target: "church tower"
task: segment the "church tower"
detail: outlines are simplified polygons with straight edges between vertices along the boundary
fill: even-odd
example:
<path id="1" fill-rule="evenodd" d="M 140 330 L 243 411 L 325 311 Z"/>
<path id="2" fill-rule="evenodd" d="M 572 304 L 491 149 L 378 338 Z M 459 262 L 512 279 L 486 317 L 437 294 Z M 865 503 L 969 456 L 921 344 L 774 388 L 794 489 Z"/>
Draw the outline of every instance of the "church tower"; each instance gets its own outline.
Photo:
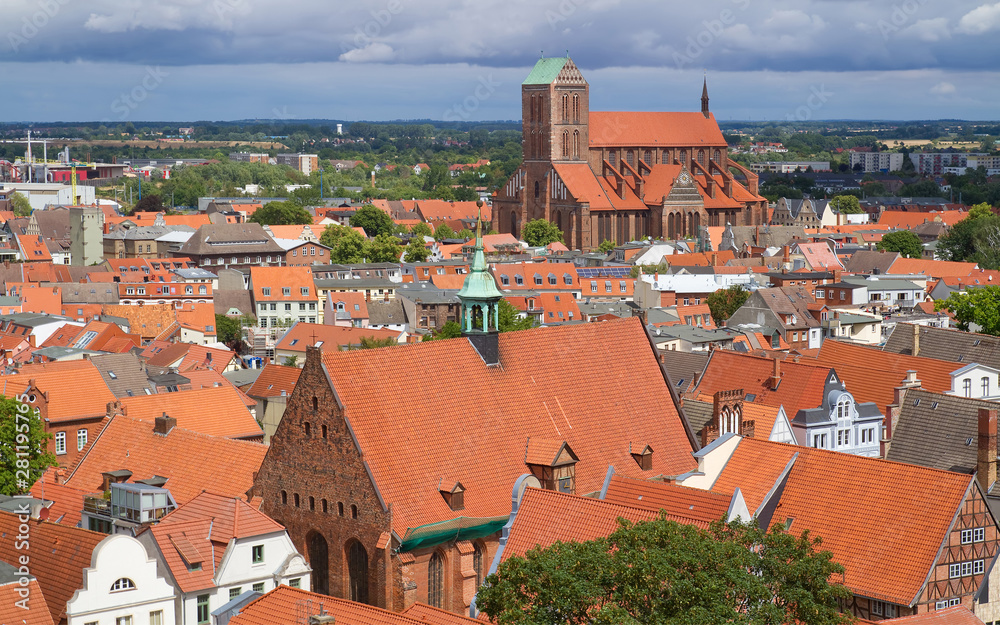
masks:
<path id="1" fill-rule="evenodd" d="M 709 118 L 710 113 L 709 108 L 709 98 L 707 88 L 707 77 L 705 77 L 703 84 L 703 92 L 701 98 L 701 111 L 703 115 L 706 119 Z"/>
<path id="2" fill-rule="evenodd" d="M 485 258 L 482 234 L 482 203 L 480 200 L 477 226 L 475 250 L 469 273 L 458 294 L 461 308 L 459 318 L 463 334 L 469 341 L 488 365 L 499 364 L 498 336 L 499 332 L 499 303 L 503 296 L 488 268 Z"/>

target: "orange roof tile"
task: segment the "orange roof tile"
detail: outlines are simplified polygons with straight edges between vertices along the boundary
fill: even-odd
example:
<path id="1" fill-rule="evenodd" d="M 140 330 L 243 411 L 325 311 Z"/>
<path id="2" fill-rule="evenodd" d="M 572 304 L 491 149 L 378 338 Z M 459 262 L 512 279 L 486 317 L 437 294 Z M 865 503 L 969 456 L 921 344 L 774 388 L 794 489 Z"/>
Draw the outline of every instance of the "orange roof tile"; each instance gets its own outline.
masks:
<path id="1" fill-rule="evenodd" d="M 230 496 L 244 496 L 253 484 L 253 473 L 258 470 L 267 450 L 266 446 L 259 443 L 216 437 L 174 427 L 166 436 L 154 433 L 151 422 L 116 415 L 108 421 L 92 446 L 66 480 L 66 485 L 82 490 L 99 491 L 103 483 L 102 472 L 126 469 L 133 472 L 132 480 L 147 479 L 157 475 L 169 478 L 166 486 L 179 504 L 185 503 L 207 488 L 217 493 Z"/>
<path id="2" fill-rule="evenodd" d="M 422 200 L 417 200 L 415 209 L 425 221 L 436 221 L 462 219 L 475 220 L 479 214 L 479 209 L 475 201 Z M 490 207 L 485 204 L 482 208 L 482 216 L 485 221 L 490 221 Z"/>
<path id="3" fill-rule="evenodd" d="M 320 604 L 326 613 L 333 616 L 336 622 L 348 625 L 418 625 L 429 622 L 420 620 L 364 604 L 282 585 L 243 607 L 239 614 L 230 619 L 230 625 L 271 625 L 297 623 L 303 605 L 312 605 L 318 615 Z M 447 625 L 468 623 L 471 619 L 456 615 L 452 621 L 439 621 Z"/>
<path id="4" fill-rule="evenodd" d="M 930 277 L 939 278 L 955 276 L 968 276 L 977 270 L 977 263 L 934 260 L 917 258 L 911 258 L 899 257 L 887 270 L 886 274 L 923 274 Z"/>
<path id="5" fill-rule="evenodd" d="M 84 498 L 90 491 L 79 490 L 65 485 L 56 483 L 50 479 L 41 478 L 33 485 L 30 492 L 33 497 L 48 500 L 53 502 L 49 508 L 47 520 L 77 528 L 81 520 L 84 503 Z"/>
<path id="6" fill-rule="evenodd" d="M 609 146 L 706 147 L 718 147 L 723 150 L 727 150 L 727 144 L 712 113 L 706 118 L 701 112 L 628 112 L 590 111 L 589 116 L 589 137 L 591 146 Z"/>
<path id="7" fill-rule="evenodd" d="M 557 163 L 552 166 L 559 177 L 566 186 L 570 193 L 577 201 L 589 203 L 591 209 L 613 209 L 612 198 L 601 184 L 588 163 Z"/>
<path id="8" fill-rule="evenodd" d="M 954 210 L 946 211 L 914 212 L 887 210 L 882 212 L 879 218 L 878 225 L 902 229 L 911 229 L 922 224 L 932 222 L 940 222 L 952 226 L 968 216 L 967 212 Z"/>
<path id="9" fill-rule="evenodd" d="M 648 521 L 659 517 L 659 510 L 651 507 L 628 505 L 538 488 L 526 488 L 500 560 L 504 561 L 514 556 L 520 556 L 537 547 L 546 547 L 556 542 L 582 542 L 608 536 L 619 527 L 619 518 L 633 522 Z M 668 514 L 666 518 L 681 523 L 707 528 L 708 522 Z"/>
<path id="10" fill-rule="evenodd" d="M 247 391 L 247 395 L 254 397 L 268 397 L 279 396 L 283 394 L 291 395 L 301 373 L 301 369 L 297 367 L 291 367 L 268 363 L 263 369 L 252 385 Z"/>
<path id="11" fill-rule="evenodd" d="M 790 419 L 801 409 L 811 409 L 821 405 L 824 386 L 831 367 L 812 362 L 779 362 L 779 369 L 781 380 L 776 390 L 767 383 L 773 374 L 775 361 L 769 357 L 747 355 L 725 350 L 714 350 L 711 355 L 698 386 L 691 391 L 696 395 L 713 396 L 715 392 L 742 389 L 747 393 L 755 395 L 753 402 L 771 406 L 783 406 Z"/>
<path id="12" fill-rule="evenodd" d="M 977 617 L 965 606 L 960 605 L 951 607 L 903 617 L 878 621 L 879 625 L 983 625 L 983 621 Z M 865 624 L 874 622 L 860 618 L 859 623 Z"/>
<path id="13" fill-rule="evenodd" d="M 929 358 L 886 352 L 878 349 L 835 340 L 825 340 L 822 345 L 816 360 L 820 364 L 834 368 L 847 386 L 847 390 L 860 402 L 875 402 L 883 410 L 894 401 L 894 388 L 900 386 L 909 370 L 916 370 L 923 389 L 935 392 L 951 391 L 951 378 L 950 373 L 968 364 L 951 362 Z"/>
<path id="14" fill-rule="evenodd" d="M 707 523 L 721 519 L 727 514 L 732 498 L 719 493 L 681 486 L 676 484 L 650 480 L 641 480 L 613 475 L 603 500 L 609 503 L 658 510 L 662 509 L 669 515 L 702 521 Z"/>
<path id="15" fill-rule="evenodd" d="M 0 541 L 0 560 L 10 563 L 18 563 L 21 556 L 30 555 L 30 572 L 37 579 L 54 623 L 64 622 L 67 602 L 76 590 L 82 586 L 82 570 L 91 565 L 91 557 L 94 547 L 107 535 L 61 524 L 32 520 L 28 521 L 31 548 L 29 555 L 15 547 L 20 543 L 12 538 L 18 534 L 21 523 L 18 515 L 0 511 L 0 534 L 8 538 Z M 3 621 L 13 624 L 20 622 L 21 616 L 15 621 Z"/>
<path id="16" fill-rule="evenodd" d="M 416 602 L 402 612 L 403 615 L 427 625 L 459 625 L 481 622 L 474 619 L 452 613 L 420 602 Z"/>
<path id="17" fill-rule="evenodd" d="M 232 385 L 177 392 L 163 393 L 120 398 L 129 417 L 151 422 L 164 413 L 177 420 L 177 427 L 213 436 L 232 438 L 252 438 L 262 436 L 261 428 L 248 410 L 238 391 Z"/>
<path id="18" fill-rule="evenodd" d="M 210 367 L 220 372 L 227 368 L 234 358 L 238 358 L 232 350 L 213 348 L 201 345 L 177 342 L 173 343 L 148 357 L 147 364 L 158 367 L 177 367 L 180 373 L 197 368 L 206 368 Z"/>
<path id="19" fill-rule="evenodd" d="M 315 324 L 296 322 L 275 345 L 277 350 L 305 352 L 307 346 L 319 343 L 324 351 L 336 351 L 338 346 L 358 345 L 362 337 L 379 338 L 392 338 L 397 339 L 401 335 L 400 331 Z"/>
<path id="20" fill-rule="evenodd" d="M 625 476 L 677 475 L 693 467 L 692 443 L 670 397 L 661 369 L 638 318 L 500 333 L 501 367 L 488 367 L 465 337 L 364 351 L 324 352 L 322 361 L 350 417 L 353 431 L 385 501 L 393 506 L 393 529 L 402 537 L 408 528 L 456 517 L 437 491 L 438 481 L 447 475 L 466 486 L 463 516 L 490 517 L 508 514 L 510 482 L 525 472 L 524 455 L 528 437 L 566 441 L 579 459 L 575 472 L 578 493 L 599 490 L 609 463 Z M 652 470 L 642 471 L 629 453 L 629 442 L 641 441 L 653 448 Z M 403 403 L 383 389 L 387 376 L 399 382 L 398 392 L 414 399 Z M 627 359 L 607 359 L 607 346 L 631 356 Z M 384 434 L 385 423 L 393 423 L 398 435 L 388 439 Z M 424 440 L 424 445 L 402 445 L 401 440 Z M 455 397 L 468 398 L 460 403 L 449 400 Z"/>
<path id="21" fill-rule="evenodd" d="M 433 284 L 440 289 L 449 290 L 459 290 L 463 287 L 466 275 L 458 274 L 445 274 L 439 275 L 435 274 L 430 277 Z"/>
<path id="22" fill-rule="evenodd" d="M 103 306 L 103 313 L 112 316 L 125 318 L 129 323 L 129 328 L 131 332 L 145 338 L 153 337 L 159 334 L 175 321 L 175 313 L 172 304 L 148 304 L 141 306 L 111 304 Z"/>
<path id="23" fill-rule="evenodd" d="M 183 303 L 181 307 L 175 309 L 175 316 L 177 323 L 186 328 L 202 333 L 207 337 L 215 337 L 217 334 L 215 327 L 216 322 L 215 318 L 214 305 L 211 303 Z"/>
<path id="24" fill-rule="evenodd" d="M 48 407 L 47 418 L 54 423 L 85 417 L 100 416 L 106 414 L 106 405 L 115 399 L 100 373 L 89 361 L 81 361 L 86 364 L 69 367 L 52 367 L 44 365 L 36 365 L 18 374 L 0 376 L 0 394 L 9 397 L 21 394 L 29 387 L 30 381 L 34 380 L 37 387 L 44 393 L 48 393 Z"/>
<path id="25" fill-rule="evenodd" d="M 15 234 L 17 241 L 26 261 L 51 261 L 52 257 L 48 250 L 44 238 L 40 235 L 27 235 Z"/>
<path id="26" fill-rule="evenodd" d="M 772 525 L 785 524 L 786 519 L 793 519 L 790 531 L 796 534 L 806 530 L 823 540 L 822 549 L 831 551 L 833 559 L 845 567 L 843 583 L 856 594 L 908 606 L 916 599 L 933 567 L 955 515 L 973 484 L 973 476 L 831 451 L 772 442 L 754 438 L 742 438 L 712 489 L 727 494 L 739 486 L 752 512 L 759 506 L 764 493 L 774 485 L 776 475 L 797 453 L 772 519 Z M 908 484 L 920 484 L 921 488 L 900 488 Z M 898 523 L 902 515 L 908 520 L 905 524 Z"/>
<path id="27" fill-rule="evenodd" d="M 15 625 L 53 625 L 53 618 L 37 579 L 30 579 L 26 586 L 22 586 L 18 580 L 12 581 L 0 586 L 0 623 Z M 27 610 L 17 603 L 28 597 Z"/>
<path id="28" fill-rule="evenodd" d="M 544 312 L 542 323 L 557 323 L 569 321 L 578 321 L 582 319 L 580 310 L 575 298 L 568 294 L 563 294 L 547 292 L 543 292 L 538 294 L 537 298 Z"/>
<path id="29" fill-rule="evenodd" d="M 317 296 L 311 269 L 306 266 L 256 267 L 251 267 L 250 276 L 251 294 L 255 301 L 317 300 Z M 283 288 L 290 288 L 289 295 L 283 295 Z M 269 289 L 267 296 L 264 289 Z M 304 295 L 302 289 L 306 289 Z"/>

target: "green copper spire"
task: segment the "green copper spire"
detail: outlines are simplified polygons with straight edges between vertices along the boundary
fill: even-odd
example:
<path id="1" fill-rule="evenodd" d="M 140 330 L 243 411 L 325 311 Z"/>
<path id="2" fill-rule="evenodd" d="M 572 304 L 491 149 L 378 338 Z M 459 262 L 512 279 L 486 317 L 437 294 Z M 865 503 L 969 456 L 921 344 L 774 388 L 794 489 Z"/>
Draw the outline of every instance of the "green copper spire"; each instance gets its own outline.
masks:
<path id="1" fill-rule="evenodd" d="M 482 201 L 479 201 L 475 250 L 469 273 L 458 295 L 461 302 L 461 322 L 463 333 L 468 334 L 498 332 L 498 312 L 499 302 L 503 296 L 488 268 L 485 257 L 482 235 Z"/>

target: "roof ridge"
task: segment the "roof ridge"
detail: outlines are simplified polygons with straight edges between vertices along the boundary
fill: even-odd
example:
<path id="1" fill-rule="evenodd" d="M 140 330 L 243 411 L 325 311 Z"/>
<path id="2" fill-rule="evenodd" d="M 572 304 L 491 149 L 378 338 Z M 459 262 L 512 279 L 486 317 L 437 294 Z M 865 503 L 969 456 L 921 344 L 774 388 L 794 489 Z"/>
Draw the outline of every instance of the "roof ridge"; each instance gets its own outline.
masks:
<path id="1" fill-rule="evenodd" d="M 648 508 L 625 504 L 618 503 L 590 497 L 541 488 L 531 488 L 524 492 L 536 491 L 543 494 L 538 496 L 546 497 L 555 496 L 558 498 L 569 498 L 574 500 L 613 506 L 636 512 L 651 512 L 656 513 L 663 512 L 669 519 L 681 519 L 695 523 L 702 523 L 702 520 L 670 513 L 662 508 Z"/>

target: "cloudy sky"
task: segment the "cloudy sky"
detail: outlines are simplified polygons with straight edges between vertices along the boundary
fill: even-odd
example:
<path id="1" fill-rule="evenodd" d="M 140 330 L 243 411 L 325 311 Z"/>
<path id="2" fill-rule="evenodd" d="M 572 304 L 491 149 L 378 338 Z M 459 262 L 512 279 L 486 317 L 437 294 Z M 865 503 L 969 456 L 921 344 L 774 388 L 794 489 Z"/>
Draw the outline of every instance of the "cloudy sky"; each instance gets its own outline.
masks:
<path id="1" fill-rule="evenodd" d="M 76 121 L 211 120 L 316 118 L 352 120 L 435 119 L 490 120 L 519 118 L 519 85 L 539 55 L 560 56 L 568 51 L 591 84 L 591 107 L 596 110 L 697 110 L 703 76 L 707 73 L 713 110 L 719 120 L 804 119 L 999 119 L 1000 2 L 973 0 L 705 0 L 693 3 L 641 0 L 86 0 L 3 0 L 0 38 L 0 121 Z"/>

